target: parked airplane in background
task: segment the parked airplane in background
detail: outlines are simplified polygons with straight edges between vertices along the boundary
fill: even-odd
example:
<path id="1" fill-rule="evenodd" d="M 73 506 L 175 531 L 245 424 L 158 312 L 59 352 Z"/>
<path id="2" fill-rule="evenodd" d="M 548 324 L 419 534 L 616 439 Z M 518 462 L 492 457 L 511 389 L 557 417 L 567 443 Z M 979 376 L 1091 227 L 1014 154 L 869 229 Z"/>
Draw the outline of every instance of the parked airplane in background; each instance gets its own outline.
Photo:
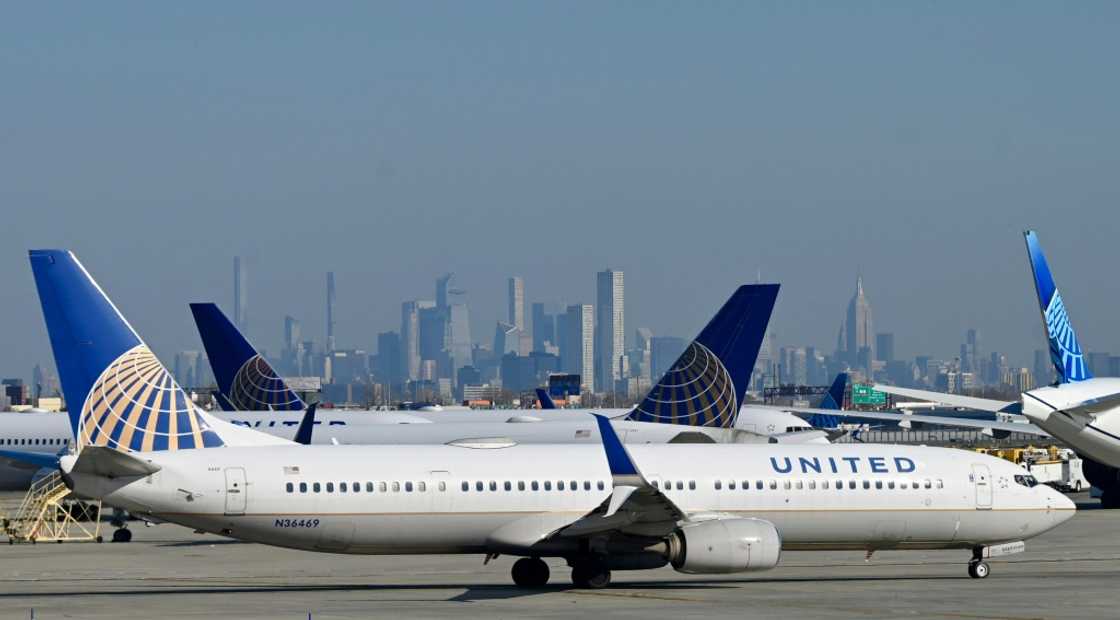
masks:
<path id="1" fill-rule="evenodd" d="M 1039 484 L 1021 467 L 989 456 L 949 449 L 892 446 L 780 445 L 623 445 L 606 418 L 596 417 L 602 445 L 519 445 L 496 450 L 454 446 L 298 446 L 217 421 L 192 403 L 72 255 L 61 251 L 32 251 L 31 260 L 60 377 L 69 403 L 78 452 L 58 459 L 65 480 L 79 495 L 99 498 L 132 512 L 247 541 L 323 552 L 377 554 L 503 554 L 523 557 L 512 565 L 513 581 L 522 586 L 542 586 L 550 576 L 542 557 L 563 557 L 572 565 L 572 582 L 581 587 L 606 587 L 614 570 L 649 569 L 669 565 L 685 573 L 717 574 L 764 570 L 777 565 L 781 549 L 970 549 L 969 576 L 987 577 L 986 557 L 1023 551 L 1024 541 L 1072 517 L 1075 505 L 1060 493 Z M 735 415 L 738 403 L 720 360 L 742 363 L 743 351 L 692 351 L 705 365 L 686 365 L 674 376 L 702 381 L 705 407 L 693 412 L 711 419 Z M 641 416 L 678 418 L 660 404 L 642 402 Z"/>
<path id="2" fill-rule="evenodd" d="M 1017 403 L 882 386 L 875 388 L 902 395 L 988 411 L 1004 412 L 1021 410 L 1022 415 L 1046 432 L 1075 449 L 1084 460 L 1084 473 L 1089 482 L 1102 491 L 1102 507 L 1120 508 L 1120 378 L 1093 377 L 1085 361 L 1083 352 L 1035 232 L 1026 231 L 1025 241 L 1052 361 L 1057 377 L 1057 384 L 1026 391 Z"/>
<path id="3" fill-rule="evenodd" d="M 770 286 L 776 295 L 777 285 L 749 285 L 740 288 L 675 364 L 635 409 L 559 409 L 543 405 L 541 409 L 506 410 L 409 411 L 411 415 L 445 425 L 520 422 L 567 422 L 572 428 L 518 428 L 489 426 L 472 430 L 463 426 L 434 429 L 398 428 L 388 432 L 370 428 L 359 433 L 351 426 L 382 422 L 381 412 L 333 412 L 328 409 L 319 410 L 319 417 L 328 416 L 327 426 L 338 425 L 328 433 L 316 432 L 316 442 L 335 440 L 341 443 L 443 443 L 461 438 L 485 436 L 523 440 L 540 432 L 546 442 L 582 440 L 598 443 L 598 431 L 589 413 L 636 422 L 738 429 L 788 442 L 821 441 L 827 436 L 797 416 L 776 408 L 741 406 L 772 309 L 772 301 L 768 301 Z M 304 403 L 214 303 L 192 303 L 191 310 L 221 393 L 219 403 L 230 411 L 274 408 L 272 415 L 257 415 L 250 425 L 256 428 L 273 420 L 293 428 L 298 424 Z M 727 380 L 734 384 L 740 410 L 714 417 L 691 412 L 707 397 L 695 388 L 705 381 L 725 380 L 718 373 L 705 377 L 696 373 L 712 355 L 723 364 Z M 645 428 L 641 441 L 663 441 L 675 436 L 678 430 Z M 637 439 L 639 426 L 620 427 L 628 443 Z M 240 422 L 245 414 L 238 411 L 230 416 Z M 726 404 L 710 403 L 707 408 Z M 712 374 L 721 370 L 712 366 Z"/>

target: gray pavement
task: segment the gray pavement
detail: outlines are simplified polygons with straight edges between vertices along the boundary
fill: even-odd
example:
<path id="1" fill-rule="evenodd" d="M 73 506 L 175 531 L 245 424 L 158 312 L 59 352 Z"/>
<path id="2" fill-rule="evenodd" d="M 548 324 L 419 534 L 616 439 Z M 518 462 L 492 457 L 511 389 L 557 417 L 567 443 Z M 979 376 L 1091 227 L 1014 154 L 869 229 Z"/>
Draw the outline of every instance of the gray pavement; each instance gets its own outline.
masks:
<path id="1" fill-rule="evenodd" d="M 511 587 L 508 572 L 513 558 L 501 557 L 484 567 L 480 556 L 341 556 L 292 551 L 230 541 L 167 524 L 151 527 L 135 524 L 132 544 L 78 544 L 0 545 L 0 618 L 67 618 L 266 618 L 270 620 L 387 617 L 565 617 L 589 614 L 612 617 L 866 618 L 926 617 L 955 618 L 1108 618 L 1120 616 L 1120 511 L 1103 511 L 1083 494 L 1075 497 L 1084 507 L 1072 521 L 1027 544 L 1027 553 L 992 561 L 992 575 L 984 581 L 966 577 L 967 552 L 881 552 L 866 563 L 860 552 L 788 552 L 776 570 L 744 576 L 713 577 L 685 576 L 670 570 L 617 572 L 611 589 L 596 591 L 570 590 L 567 567 L 552 561 L 553 583 L 546 589 L 528 592 Z"/>

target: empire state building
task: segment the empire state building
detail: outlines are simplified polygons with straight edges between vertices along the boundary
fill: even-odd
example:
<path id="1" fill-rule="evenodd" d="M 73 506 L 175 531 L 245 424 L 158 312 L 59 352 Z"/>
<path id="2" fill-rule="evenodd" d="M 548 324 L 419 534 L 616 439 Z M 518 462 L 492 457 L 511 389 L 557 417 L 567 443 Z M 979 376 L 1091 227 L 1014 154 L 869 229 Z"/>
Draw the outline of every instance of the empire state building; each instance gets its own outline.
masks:
<path id="1" fill-rule="evenodd" d="M 865 355 L 869 363 L 874 357 L 874 333 L 872 325 L 872 311 L 864 292 L 862 276 L 857 276 L 856 290 L 848 306 L 845 330 L 845 352 L 850 364 L 857 367 L 861 365 L 861 358 Z M 866 348 L 866 353 L 862 355 L 861 354 Z"/>

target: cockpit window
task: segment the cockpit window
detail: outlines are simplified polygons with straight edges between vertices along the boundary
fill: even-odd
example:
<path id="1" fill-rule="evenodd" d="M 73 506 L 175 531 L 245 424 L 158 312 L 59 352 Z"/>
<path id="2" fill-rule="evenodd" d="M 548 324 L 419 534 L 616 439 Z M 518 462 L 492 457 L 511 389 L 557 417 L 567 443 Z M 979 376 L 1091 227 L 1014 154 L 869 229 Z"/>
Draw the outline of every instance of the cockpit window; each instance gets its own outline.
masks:
<path id="1" fill-rule="evenodd" d="M 1027 474 L 1027 475 L 1014 475 L 1014 481 L 1018 484 L 1029 488 L 1033 488 L 1039 484 L 1036 478 L 1032 475 Z"/>

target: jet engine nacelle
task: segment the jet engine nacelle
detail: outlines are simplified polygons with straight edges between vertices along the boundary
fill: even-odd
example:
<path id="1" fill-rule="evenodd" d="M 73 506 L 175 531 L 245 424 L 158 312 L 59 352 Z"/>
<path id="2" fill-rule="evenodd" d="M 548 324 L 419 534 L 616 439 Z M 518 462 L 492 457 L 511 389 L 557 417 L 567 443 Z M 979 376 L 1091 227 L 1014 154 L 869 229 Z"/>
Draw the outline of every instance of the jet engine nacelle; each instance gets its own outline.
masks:
<path id="1" fill-rule="evenodd" d="M 674 569 L 683 573 L 700 574 L 715 574 L 767 570 L 776 566 L 779 560 L 781 548 L 781 538 L 773 524 L 765 520 L 745 518 L 724 518 L 687 525 L 672 534 L 669 540 L 669 559 Z"/>

